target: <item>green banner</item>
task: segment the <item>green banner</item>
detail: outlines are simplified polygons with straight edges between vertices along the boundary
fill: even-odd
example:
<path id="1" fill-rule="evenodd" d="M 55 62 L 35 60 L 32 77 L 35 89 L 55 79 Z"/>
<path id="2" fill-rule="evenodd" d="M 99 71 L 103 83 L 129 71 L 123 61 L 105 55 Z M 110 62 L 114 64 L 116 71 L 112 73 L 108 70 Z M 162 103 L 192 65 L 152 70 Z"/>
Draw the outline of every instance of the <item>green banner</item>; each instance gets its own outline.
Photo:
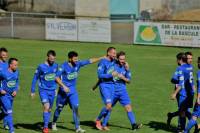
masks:
<path id="1" fill-rule="evenodd" d="M 140 25 L 137 35 L 136 42 L 145 43 L 160 44 L 161 42 L 161 40 L 158 28 L 155 26 Z"/>

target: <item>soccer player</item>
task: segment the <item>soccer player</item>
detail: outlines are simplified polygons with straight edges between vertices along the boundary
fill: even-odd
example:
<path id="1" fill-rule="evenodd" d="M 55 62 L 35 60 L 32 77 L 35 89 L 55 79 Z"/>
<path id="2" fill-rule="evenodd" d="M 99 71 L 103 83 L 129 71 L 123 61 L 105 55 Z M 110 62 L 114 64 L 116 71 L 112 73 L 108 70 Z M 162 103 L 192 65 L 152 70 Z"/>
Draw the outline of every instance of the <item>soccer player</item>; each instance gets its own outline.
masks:
<path id="1" fill-rule="evenodd" d="M 187 99 L 188 108 L 191 108 L 192 108 L 193 104 L 193 100 L 195 88 L 194 84 L 193 71 L 193 67 L 191 63 L 192 63 L 192 54 L 191 52 L 187 52 L 185 53 L 187 60 L 187 62 L 183 65 L 186 67 L 186 71 L 185 71 L 188 78 L 188 80 L 186 80 L 185 84 L 185 88 L 187 93 L 187 97 L 188 101 Z M 169 113 L 168 112 L 168 117 L 167 124 L 170 125 L 171 119 L 174 117 L 179 115 L 179 111 L 175 111 L 177 112 Z M 178 76 L 178 71 L 179 67 L 178 66 L 177 70 L 173 76 L 172 81 L 171 79 L 172 83 L 177 84 L 178 80 L 177 74 Z M 177 61 L 178 65 L 181 65 L 180 60 L 181 62 L 180 58 L 183 53 L 179 53 L 177 56 Z M 191 114 L 189 110 L 189 109 L 185 112 L 185 114 L 190 121 L 191 118 Z M 179 102 L 179 95 L 177 95 L 177 102 Z M 180 122 L 178 127 L 179 129 L 180 127 Z M 176 88 L 176 85 L 175 86 Z"/>
<path id="2" fill-rule="evenodd" d="M 8 50 L 6 48 L 2 47 L 0 49 L 0 71 L 3 71 L 8 69 L 8 64 L 7 60 L 8 56 Z M 6 117 L 3 117 L 4 115 L 2 111 L 0 114 L 0 120 L 3 119 L 3 123 L 4 129 L 8 130 L 9 128 L 7 124 Z M 0 80 L 0 85 L 1 83 L 1 78 Z"/>
<path id="3" fill-rule="evenodd" d="M 104 57 L 98 58 L 92 58 L 88 60 L 78 60 L 78 53 L 74 51 L 70 51 L 68 54 L 68 61 L 64 62 L 59 69 L 58 74 L 62 80 L 62 81 L 70 90 L 70 92 L 68 93 L 64 92 L 62 87 L 60 87 L 58 92 L 56 104 L 56 109 L 54 113 L 54 116 L 52 124 L 52 128 L 53 130 L 57 130 L 56 125 L 57 120 L 63 108 L 66 104 L 69 104 L 72 110 L 73 114 L 73 118 L 75 125 L 75 129 L 77 133 L 84 133 L 85 131 L 80 127 L 80 123 L 78 111 L 79 103 L 78 93 L 76 87 L 78 75 L 80 68 L 85 66 L 86 65 L 91 64 L 97 62 Z"/>
<path id="4" fill-rule="evenodd" d="M 191 106 L 190 97 L 189 91 L 192 91 L 189 89 L 191 89 L 190 74 L 188 70 L 189 69 L 187 63 L 186 65 L 187 59 L 185 54 L 183 54 L 182 59 L 181 59 L 183 63 L 179 68 L 178 74 L 179 80 L 177 81 L 179 81 L 177 86 L 174 92 L 172 93 L 171 98 L 172 100 L 176 99 L 177 94 L 179 93 L 179 110 L 180 122 L 180 126 L 181 128 L 179 132 L 183 132 L 181 131 L 185 130 L 186 118 L 186 113 Z M 187 87 L 189 86 L 190 88 Z"/>
<path id="5" fill-rule="evenodd" d="M 116 49 L 113 47 L 109 47 L 107 50 L 107 56 L 106 58 L 101 60 L 98 65 L 98 70 L 97 70 L 99 81 L 100 92 L 102 100 L 105 105 L 105 107 L 103 107 L 100 113 L 96 119 L 96 128 L 100 130 L 109 130 L 109 127 L 108 129 L 107 125 L 112 108 L 112 102 L 114 94 L 114 77 L 118 76 L 117 75 L 117 72 L 114 71 L 115 60 L 116 56 Z M 102 124 L 101 126 L 101 119 L 104 117 Z"/>
<path id="6" fill-rule="evenodd" d="M 57 77 L 58 68 L 58 64 L 55 63 L 56 54 L 54 50 L 49 50 L 47 53 L 47 60 L 43 63 L 38 66 L 36 70 L 32 81 L 31 92 L 31 97 L 33 98 L 35 95 L 35 86 L 38 79 L 38 85 L 40 98 L 43 105 L 43 118 L 44 124 L 43 133 L 48 133 L 48 125 L 51 115 L 51 111 L 53 104 L 56 92 L 55 91 L 57 87 L 56 82 L 61 86 L 63 87 L 65 92 L 69 92 L 69 88 L 64 85 Z"/>
<path id="7" fill-rule="evenodd" d="M 200 70 L 199 70 L 198 69 L 197 76 L 197 98 L 193 113 L 192 114 L 192 119 L 190 119 L 184 132 L 185 133 L 189 133 L 190 129 L 195 125 L 197 124 L 197 118 L 199 118 L 200 116 Z M 200 61 L 200 57 L 198 57 L 198 68 L 200 69 Z M 198 132 L 196 129 L 195 132 Z"/>
<path id="8" fill-rule="evenodd" d="M 125 109 L 127 113 L 127 115 L 132 127 L 132 130 L 135 130 L 141 128 L 142 124 L 136 124 L 135 116 L 132 110 L 132 108 L 130 98 L 126 89 L 126 83 L 130 83 L 131 78 L 131 74 L 128 63 L 126 61 L 126 57 L 125 52 L 121 51 L 117 54 L 117 63 L 115 65 L 115 70 L 118 74 L 118 77 L 113 80 L 115 80 L 114 85 L 115 90 L 114 92 L 114 96 L 112 106 L 113 108 L 119 100 L 120 103 Z"/>
<path id="9" fill-rule="evenodd" d="M 173 75 L 171 81 L 174 85 L 175 83 L 175 89 L 176 91 L 176 87 L 178 86 L 179 79 L 178 74 L 179 76 L 179 72 L 180 66 L 184 63 L 182 61 L 182 57 L 184 54 L 182 51 L 180 54 L 179 52 L 176 56 L 178 67 L 177 66 L 176 70 Z M 179 116 L 179 109 L 178 111 L 171 113 L 170 111 L 167 115 L 168 117 L 167 121 L 167 125 L 170 126 L 171 121 L 173 117 Z M 176 96 L 177 102 L 178 106 L 179 104 L 179 92 Z M 178 128 L 180 128 L 180 124 L 178 121 Z"/>
<path id="10" fill-rule="evenodd" d="M 190 102 L 189 105 L 190 105 L 189 108 L 193 108 L 193 104 L 194 94 L 195 90 L 196 90 L 194 82 L 193 71 L 194 68 L 192 64 L 192 60 L 193 56 L 191 52 L 186 52 L 185 55 L 186 53 L 187 61 L 187 71 L 189 74 L 189 82 L 187 82 L 186 87 L 186 88 L 188 92 L 189 102 Z M 186 114 L 189 120 L 190 118 L 191 120 L 191 116 L 192 117 L 190 112 L 189 109 L 186 113 Z"/>
<path id="11" fill-rule="evenodd" d="M 1 93 L 0 97 L 0 101 L 2 105 L 4 116 L 6 118 L 8 126 L 9 126 L 9 133 L 14 133 L 13 119 L 12 112 L 12 107 L 14 98 L 17 94 L 18 89 L 19 85 L 19 73 L 17 69 L 18 67 L 18 60 L 15 58 L 10 58 L 8 62 L 9 67 L 3 71 L 0 71 L 0 77 L 2 80 L 2 85 L 0 89 L 0 93 Z"/>

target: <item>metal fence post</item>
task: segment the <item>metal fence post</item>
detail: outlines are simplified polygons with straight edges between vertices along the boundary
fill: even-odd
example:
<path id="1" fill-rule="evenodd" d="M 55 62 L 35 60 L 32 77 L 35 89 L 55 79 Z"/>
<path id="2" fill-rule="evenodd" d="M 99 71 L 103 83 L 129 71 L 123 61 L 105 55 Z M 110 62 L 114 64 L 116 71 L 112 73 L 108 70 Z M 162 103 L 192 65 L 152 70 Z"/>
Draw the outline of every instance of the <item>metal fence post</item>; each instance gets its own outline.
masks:
<path id="1" fill-rule="evenodd" d="M 11 36 L 13 39 L 14 35 L 14 20 L 13 15 L 14 17 L 13 12 L 11 12 Z"/>

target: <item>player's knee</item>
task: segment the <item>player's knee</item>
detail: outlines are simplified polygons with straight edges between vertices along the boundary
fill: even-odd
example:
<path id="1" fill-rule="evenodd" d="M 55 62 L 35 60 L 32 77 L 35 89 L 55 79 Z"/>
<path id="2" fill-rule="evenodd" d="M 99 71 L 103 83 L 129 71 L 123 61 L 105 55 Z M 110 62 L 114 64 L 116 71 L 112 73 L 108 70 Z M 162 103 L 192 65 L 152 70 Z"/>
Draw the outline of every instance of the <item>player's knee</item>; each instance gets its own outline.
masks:
<path id="1" fill-rule="evenodd" d="M 113 109 L 112 108 L 112 104 L 110 103 L 106 105 L 106 109 L 109 110 Z"/>
<path id="2" fill-rule="evenodd" d="M 77 110 L 79 106 L 77 105 L 72 105 L 72 109 L 75 110 Z"/>
<path id="3" fill-rule="evenodd" d="M 77 115 L 78 113 L 78 105 L 72 105 L 72 109 L 74 113 L 75 112 Z"/>
<path id="4" fill-rule="evenodd" d="M 50 107 L 49 103 L 44 103 L 43 108 L 44 106 L 44 111 L 47 112 L 49 111 Z"/>
<path id="5" fill-rule="evenodd" d="M 131 105 L 126 105 L 125 108 L 126 112 L 131 112 L 132 110 L 132 109 Z"/>
<path id="6" fill-rule="evenodd" d="M 196 118 L 198 117 L 194 116 L 191 118 L 196 121 L 198 119 Z"/>

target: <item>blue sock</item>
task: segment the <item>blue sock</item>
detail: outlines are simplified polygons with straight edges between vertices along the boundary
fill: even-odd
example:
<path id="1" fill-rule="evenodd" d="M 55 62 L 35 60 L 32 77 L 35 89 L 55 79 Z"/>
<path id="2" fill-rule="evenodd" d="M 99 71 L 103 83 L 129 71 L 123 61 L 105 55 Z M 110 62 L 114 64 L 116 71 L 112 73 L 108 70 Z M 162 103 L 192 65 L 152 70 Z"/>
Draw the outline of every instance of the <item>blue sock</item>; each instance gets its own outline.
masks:
<path id="1" fill-rule="evenodd" d="M 131 111 L 132 112 L 127 112 L 127 115 L 129 120 L 131 124 L 132 125 L 136 123 L 135 118 L 135 116 L 133 112 Z"/>
<path id="2" fill-rule="evenodd" d="M 43 118 L 44 124 L 44 128 L 48 128 L 48 124 L 50 119 L 49 112 L 43 112 Z"/>
<path id="3" fill-rule="evenodd" d="M 56 109 L 54 113 L 53 122 L 55 123 L 57 120 L 59 116 L 61 111 L 62 111 L 62 108 L 56 108 Z"/>
<path id="4" fill-rule="evenodd" d="M 5 116 L 6 117 L 7 123 L 9 127 L 9 133 L 10 133 L 14 132 L 14 128 L 13 123 L 12 113 L 10 113 Z"/>
<path id="5" fill-rule="evenodd" d="M 101 111 L 96 120 L 101 120 L 104 115 L 105 117 L 105 113 L 106 115 L 108 111 L 104 106 Z"/>
<path id="6" fill-rule="evenodd" d="M 108 110 L 107 113 L 104 118 L 102 124 L 103 127 L 107 126 L 107 124 L 110 118 L 111 112 L 111 110 Z"/>
<path id="7" fill-rule="evenodd" d="M 73 113 L 73 118 L 75 125 L 75 129 L 78 129 L 80 125 L 79 116 L 78 111 L 78 107 L 72 107 Z"/>
<path id="8" fill-rule="evenodd" d="M 190 129 L 195 125 L 198 123 L 194 120 L 192 118 L 188 123 L 186 128 L 184 132 L 185 133 L 189 133 Z"/>
<path id="9" fill-rule="evenodd" d="M 3 125 L 4 127 L 8 125 L 7 118 L 8 117 L 4 117 L 3 120 Z"/>

